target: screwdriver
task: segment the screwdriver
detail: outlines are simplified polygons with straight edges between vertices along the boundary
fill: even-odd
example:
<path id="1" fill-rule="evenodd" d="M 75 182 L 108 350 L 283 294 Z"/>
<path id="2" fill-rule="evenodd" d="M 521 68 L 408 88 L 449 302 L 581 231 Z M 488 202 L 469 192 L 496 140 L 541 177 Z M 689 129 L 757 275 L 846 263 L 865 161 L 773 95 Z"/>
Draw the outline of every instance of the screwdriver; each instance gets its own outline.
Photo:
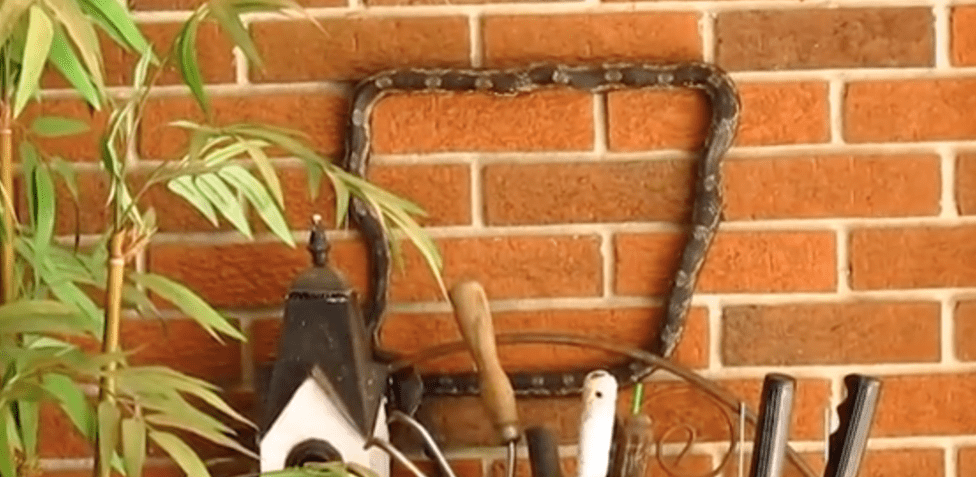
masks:
<path id="1" fill-rule="evenodd" d="M 462 336 L 472 354 L 478 372 L 482 398 L 500 440 L 507 446 L 506 477 L 514 477 L 515 468 L 516 444 L 520 436 L 519 424 L 513 388 L 498 359 L 492 319 L 485 292 L 481 284 L 475 281 L 463 281 L 453 286 L 449 295 Z"/>

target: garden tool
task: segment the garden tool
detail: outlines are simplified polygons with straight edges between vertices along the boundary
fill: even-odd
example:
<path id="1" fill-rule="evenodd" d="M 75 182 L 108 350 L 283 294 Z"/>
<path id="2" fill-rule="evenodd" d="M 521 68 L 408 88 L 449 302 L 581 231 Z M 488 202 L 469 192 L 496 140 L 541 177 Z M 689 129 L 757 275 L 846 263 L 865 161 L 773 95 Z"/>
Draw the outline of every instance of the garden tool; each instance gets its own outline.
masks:
<path id="1" fill-rule="evenodd" d="M 839 428 L 829 438 L 829 452 L 824 477 L 856 477 L 863 459 L 870 430 L 879 398 L 881 383 L 879 379 L 863 375 L 853 374 L 845 377 L 847 396 L 837 409 L 840 420 Z"/>
<path id="2" fill-rule="evenodd" d="M 379 449 L 365 450 L 366 441 L 375 436 L 385 439 L 388 434 L 383 403 L 387 381 L 387 365 L 376 360 L 355 293 L 340 274 L 328 264 L 328 244 L 320 219 L 317 215 L 313 220 L 308 249 L 311 253 L 313 265 L 296 279 L 288 292 L 277 359 L 272 370 L 264 402 L 264 414 L 259 431 L 261 471 L 265 472 L 314 461 L 342 460 L 371 468 L 382 477 L 389 474 L 389 457 Z"/>
<path id="3" fill-rule="evenodd" d="M 616 380 L 609 372 L 602 370 L 591 371 L 585 378 L 582 395 L 583 403 L 579 435 L 578 462 L 578 477 L 607 477 L 609 469 L 611 447 L 613 438 L 613 432 L 618 385 Z"/>
<path id="4" fill-rule="evenodd" d="M 541 426 L 536 426 L 526 429 L 525 434 L 528 447 L 529 459 L 533 477 L 562 477 L 557 442 L 551 431 Z"/>
<path id="5" fill-rule="evenodd" d="M 516 444 L 520 436 L 519 424 L 513 388 L 498 359 L 494 333 L 488 301 L 483 287 L 476 281 L 462 281 L 454 286 L 448 293 L 455 311 L 455 316 L 463 338 L 472 354 L 478 372 L 482 397 L 500 440 L 507 445 L 506 475 L 510 477 L 514 476 L 515 466 Z"/>
<path id="6" fill-rule="evenodd" d="M 652 445 L 652 422 L 650 418 L 641 412 L 643 400 L 643 383 L 637 383 L 634 388 L 630 412 L 619 427 L 615 436 L 614 455 L 608 475 L 612 477 L 644 477 Z"/>
<path id="7" fill-rule="evenodd" d="M 763 384 L 759 414 L 757 421 L 750 473 L 750 477 L 781 477 L 786 460 L 786 452 L 789 436 L 796 381 L 791 377 L 784 374 L 773 373 L 766 376 Z"/>

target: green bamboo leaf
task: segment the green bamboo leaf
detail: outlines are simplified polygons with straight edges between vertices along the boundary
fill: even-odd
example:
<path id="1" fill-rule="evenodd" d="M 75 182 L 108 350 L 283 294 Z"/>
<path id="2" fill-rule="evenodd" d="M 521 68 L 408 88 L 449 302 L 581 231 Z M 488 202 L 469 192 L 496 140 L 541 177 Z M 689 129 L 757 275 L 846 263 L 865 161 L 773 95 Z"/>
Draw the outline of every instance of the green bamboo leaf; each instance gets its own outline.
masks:
<path id="1" fill-rule="evenodd" d="M 53 239 L 56 211 L 56 204 L 54 186 L 48 171 L 44 166 L 34 167 L 31 179 L 31 189 L 34 196 L 34 209 L 32 213 L 34 217 L 35 230 L 34 243 L 35 252 L 43 255 Z"/>
<path id="2" fill-rule="evenodd" d="M 150 429 L 149 434 L 150 439 L 166 452 L 180 467 L 186 473 L 188 477 L 210 477 L 210 474 L 205 465 L 194 451 L 182 440 L 178 437 L 170 433 Z"/>
<path id="3" fill-rule="evenodd" d="M 82 95 L 92 108 L 96 110 L 101 110 L 103 88 L 94 83 L 69 43 L 66 35 L 60 27 L 56 27 L 50 51 L 50 60 L 74 89 Z"/>
<path id="4" fill-rule="evenodd" d="M 35 0 L 4 0 L 0 5 L 0 19 L 4 20 L 0 22 L 0 44 L 6 44 L 9 37 L 20 23 L 20 19 L 34 3 Z"/>
<path id="5" fill-rule="evenodd" d="M 120 411 L 113 402 L 106 399 L 101 401 L 98 405 L 97 409 L 98 427 L 98 448 L 99 456 L 102 462 L 111 462 L 114 453 L 119 441 L 119 428 L 121 416 Z"/>
<path id="6" fill-rule="evenodd" d="M 163 276 L 152 274 L 132 273 L 131 278 L 135 283 L 144 287 L 175 305 L 183 312 L 195 320 L 215 338 L 220 340 L 215 330 L 241 341 L 245 340 L 244 335 L 205 301 L 185 286 Z"/>
<path id="7" fill-rule="evenodd" d="M 8 422 L 12 421 L 12 416 L 10 410 L 10 404 L 0 407 L 0 438 L 0 476 L 5 477 L 18 477 L 15 466 L 14 451 L 16 447 L 14 444 L 15 434 L 14 436 L 7 424 Z"/>
<path id="8" fill-rule="evenodd" d="M 249 147 L 263 147 L 267 145 L 265 141 L 251 140 L 246 140 L 232 143 L 228 145 L 212 151 L 206 154 L 202 159 L 208 166 L 216 166 L 221 164 L 246 152 Z"/>
<path id="9" fill-rule="evenodd" d="M 234 450 L 253 458 L 259 458 L 254 452 L 248 449 L 226 434 L 232 430 L 206 414 L 187 405 L 166 413 L 150 414 L 146 416 L 146 421 L 156 426 L 185 430 L 217 444 Z"/>
<path id="10" fill-rule="evenodd" d="M 148 87 L 147 81 L 149 69 L 149 66 L 157 61 L 157 60 L 151 49 L 147 49 L 143 51 L 139 61 L 138 61 L 134 70 L 133 81 L 133 85 L 136 89 L 143 86 Z M 106 1 L 104 0 L 96 0 L 99 1 Z"/>
<path id="11" fill-rule="evenodd" d="M 51 162 L 52 169 L 62 178 L 71 195 L 75 202 L 79 201 L 77 178 L 77 174 L 74 166 L 60 157 L 55 157 Z"/>
<path id="12" fill-rule="evenodd" d="M 33 97 L 37 90 L 43 69 L 48 57 L 53 39 L 53 24 L 40 6 L 32 5 L 29 12 L 29 23 L 17 89 L 15 98 L 13 116 L 19 116 L 29 99 Z"/>
<path id="13" fill-rule="evenodd" d="M 11 303 L 0 305 L 0 333 L 5 334 L 28 333 L 68 333 L 81 335 L 95 331 L 87 319 L 79 314 L 73 307 L 60 301 L 46 300 L 23 300 Z"/>
<path id="14" fill-rule="evenodd" d="M 215 173 L 207 173 L 197 176 L 194 182 L 198 189 L 235 228 L 248 238 L 252 238 L 252 232 L 241 204 L 224 182 Z"/>
<path id="15" fill-rule="evenodd" d="M 217 20 L 223 30 L 237 47 L 240 48 L 247 58 L 255 64 L 259 69 L 263 69 L 263 63 L 254 42 L 239 16 L 239 12 L 235 10 L 233 5 L 228 0 L 209 0 L 210 14 Z"/>
<path id="16" fill-rule="evenodd" d="M 294 247 L 295 243 L 282 211 L 267 192 L 264 186 L 249 172 L 241 166 L 231 164 L 221 169 L 218 174 L 229 183 L 233 184 L 247 198 L 264 222 L 275 235 L 288 245 Z"/>
<path id="17" fill-rule="evenodd" d="M 70 377 L 58 374 L 46 374 L 43 379 L 43 386 L 50 394 L 58 399 L 60 407 L 65 414 L 74 425 L 76 429 L 89 439 L 94 437 L 96 417 L 84 393 Z"/>
<path id="18" fill-rule="evenodd" d="M 142 475 L 142 471 L 146 456 L 146 438 L 147 430 L 145 422 L 141 419 L 137 418 L 125 418 L 121 424 L 122 449 L 126 472 L 127 477 L 138 477 Z"/>
<path id="19" fill-rule="evenodd" d="M 31 123 L 31 130 L 36 134 L 43 137 L 58 137 L 75 135 L 89 131 L 89 126 L 85 121 L 73 118 L 47 115 L 49 116 L 39 116 Z"/>
<path id="20" fill-rule="evenodd" d="M 39 426 L 39 404 L 35 401 L 22 400 L 17 402 L 18 422 L 20 426 L 21 438 L 27 459 L 31 459 L 35 458 L 37 454 L 37 450 Z"/>
<path id="21" fill-rule="evenodd" d="M 214 209 L 207 197 L 198 190 L 191 177 L 187 176 L 180 176 L 168 182 L 167 186 L 169 190 L 182 197 L 186 200 L 215 226 L 218 226 L 218 220 Z"/>
<path id="22" fill-rule="evenodd" d="M 72 305 L 86 318 L 87 322 L 86 326 L 90 327 L 94 332 L 94 336 L 100 337 L 102 330 L 101 324 L 103 319 L 103 315 L 101 309 L 93 302 L 91 298 L 72 282 L 60 279 L 56 277 L 52 278 L 50 272 L 41 272 L 45 275 L 44 281 L 51 290 L 52 294 L 61 302 Z"/>
<path id="23" fill-rule="evenodd" d="M 272 196 L 283 211 L 285 209 L 284 198 L 281 185 L 278 177 L 275 171 L 263 149 L 255 146 L 251 143 L 248 143 L 247 151 L 252 160 L 255 164 L 261 176 L 268 188 Z"/>
<path id="24" fill-rule="evenodd" d="M 195 14 L 186 21 L 175 42 L 178 63 L 184 82 L 189 88 L 203 111 L 209 118 L 210 114 L 209 103 L 203 85 L 202 75 L 196 55 L 196 46 L 197 30 L 201 17 Z"/>
<path id="25" fill-rule="evenodd" d="M 326 174 L 332 184 L 335 195 L 336 207 L 336 227 L 341 228 L 347 219 L 351 193 L 349 189 L 341 179 L 335 175 L 326 172 Z"/>
<path id="26" fill-rule="evenodd" d="M 137 287 L 129 285 L 124 285 L 122 292 L 124 302 L 134 307 L 141 316 L 159 316 L 159 310 L 145 292 Z"/>
<path id="27" fill-rule="evenodd" d="M 213 391 L 218 388 L 207 381 L 187 375 L 165 367 L 155 366 L 144 366 L 136 368 L 128 368 L 120 377 L 120 387 L 124 378 L 129 384 L 139 385 L 138 381 L 143 381 L 140 388 L 150 390 L 158 390 L 161 383 L 175 388 L 182 392 L 192 394 L 214 408 L 240 422 L 253 426 L 249 420 L 231 407 Z"/>
<path id="28" fill-rule="evenodd" d="M 92 17 L 99 21 L 107 33 L 113 36 L 119 44 L 125 48 L 133 50 L 140 54 L 151 52 L 150 45 L 134 22 L 131 13 L 125 8 L 124 3 L 113 0 L 82 0 L 81 4 L 83 9 Z"/>
<path id="29" fill-rule="evenodd" d="M 99 91 L 104 91 L 105 82 L 102 69 L 103 65 L 100 45 L 95 31 L 92 25 L 80 8 L 75 0 L 45 0 L 45 4 L 53 12 L 55 17 L 64 27 L 67 34 L 72 40 L 77 49 L 93 83 Z"/>
<path id="30" fill-rule="evenodd" d="M 39 154 L 35 145 L 27 141 L 23 141 L 19 146 L 19 150 L 23 175 L 28 178 L 33 177 L 34 172 L 39 165 Z M 33 221 L 36 209 L 35 194 L 29 193 L 25 195 L 27 200 L 28 210 L 30 213 L 28 218 L 32 220 L 31 225 L 36 227 L 36 222 Z"/>

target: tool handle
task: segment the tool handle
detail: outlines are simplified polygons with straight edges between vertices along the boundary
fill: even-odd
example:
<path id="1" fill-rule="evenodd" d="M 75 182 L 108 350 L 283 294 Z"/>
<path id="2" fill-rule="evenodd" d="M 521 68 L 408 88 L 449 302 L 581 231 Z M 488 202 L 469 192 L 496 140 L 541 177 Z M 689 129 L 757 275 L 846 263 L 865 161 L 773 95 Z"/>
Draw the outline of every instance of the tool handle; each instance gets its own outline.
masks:
<path id="1" fill-rule="evenodd" d="M 757 422 L 755 439 L 750 473 L 750 477 L 778 477 L 782 475 L 786 457 L 786 452 L 789 436 L 796 381 L 791 377 L 784 374 L 773 373 L 766 376 L 763 384 L 761 405 Z"/>
<path id="2" fill-rule="evenodd" d="M 525 433 L 528 446 L 529 459 L 533 477 L 562 477 L 562 474 L 558 452 L 558 445 L 552 432 L 542 426 L 537 426 L 526 429 Z"/>
<path id="3" fill-rule="evenodd" d="M 847 397 L 837 408 L 840 424 L 837 430 L 830 436 L 828 460 L 825 471 L 825 477 L 855 477 L 858 473 L 863 458 L 880 393 L 881 383 L 879 379 L 869 376 L 854 374 L 844 377 L 847 390 Z"/>
<path id="4" fill-rule="evenodd" d="M 519 437 L 518 419 L 513 388 L 498 359 L 494 333 L 488 301 L 484 290 L 480 283 L 473 281 L 462 281 L 454 286 L 448 293 L 455 311 L 455 316 L 463 338 L 470 350 L 478 370 L 483 401 L 502 441 L 506 443 L 516 441 Z"/>
<path id="5" fill-rule="evenodd" d="M 582 397 L 583 401 L 579 438 L 578 461 L 578 477 L 607 477 L 609 469 L 611 447 L 612 443 L 618 385 L 616 379 L 609 373 L 599 369 L 588 374 L 584 381 Z"/>
<path id="6" fill-rule="evenodd" d="M 647 466 L 653 444 L 652 440 L 653 426 L 652 420 L 644 414 L 633 414 L 626 417 L 616 439 L 616 452 L 610 467 L 609 477 L 644 477 L 647 472 Z"/>

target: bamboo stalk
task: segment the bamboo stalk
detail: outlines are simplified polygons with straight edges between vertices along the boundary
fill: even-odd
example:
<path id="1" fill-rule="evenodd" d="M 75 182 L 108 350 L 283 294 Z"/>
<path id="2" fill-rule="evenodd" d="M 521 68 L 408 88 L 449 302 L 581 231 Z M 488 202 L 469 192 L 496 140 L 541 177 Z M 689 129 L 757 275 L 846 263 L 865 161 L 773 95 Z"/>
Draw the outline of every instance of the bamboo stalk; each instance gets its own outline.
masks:
<path id="1" fill-rule="evenodd" d="M 120 346 L 122 291 L 124 280 L 125 259 L 122 248 L 124 236 L 123 231 L 115 231 L 109 241 L 108 275 L 106 289 L 105 318 L 102 346 L 102 352 L 108 354 L 117 354 Z M 116 390 L 116 383 L 112 374 L 117 368 L 118 363 L 114 360 L 110 360 L 104 367 L 105 374 L 101 379 L 99 390 L 99 400 L 111 402 L 114 406 Z M 111 462 L 101 462 L 98 442 L 96 437 L 94 477 L 110 477 L 111 471 Z"/>
<path id="2" fill-rule="evenodd" d="M 2 286 L 2 302 L 7 303 L 14 300 L 16 291 L 14 280 L 14 262 L 15 258 L 14 251 L 14 220 L 15 210 L 4 210 L 3 217 L 3 240 L 0 246 L 0 260 L 2 264 L 0 268 L 0 286 Z M 10 101 L 1 101 L 0 106 L 0 184 L 9 196 L 13 195 L 13 143 L 12 120 L 12 110 Z M 7 208 L 5 203 L 3 208 Z"/>

